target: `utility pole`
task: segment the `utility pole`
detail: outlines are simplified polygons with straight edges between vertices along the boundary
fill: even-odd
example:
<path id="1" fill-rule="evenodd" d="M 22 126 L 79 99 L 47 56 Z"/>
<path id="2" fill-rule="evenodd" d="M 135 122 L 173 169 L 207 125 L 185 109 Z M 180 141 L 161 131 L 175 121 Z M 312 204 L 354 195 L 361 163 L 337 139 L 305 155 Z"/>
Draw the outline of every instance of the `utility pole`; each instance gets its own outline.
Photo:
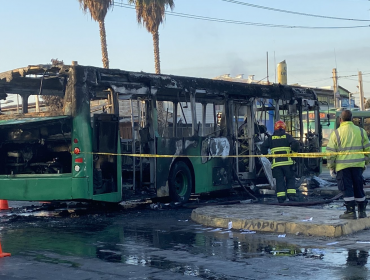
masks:
<path id="1" fill-rule="evenodd" d="M 358 72 L 359 86 L 360 103 L 360 110 L 363 111 L 365 109 L 364 104 L 364 94 L 363 89 L 362 72 L 360 71 Z"/>
<path id="2" fill-rule="evenodd" d="M 339 96 L 338 88 L 338 84 L 337 69 L 335 68 L 334 67 L 332 72 L 333 76 L 333 83 L 334 87 L 333 85 L 334 99 L 334 107 L 337 108 L 338 108 L 340 104 L 339 105 L 339 101 L 338 94 Z"/>

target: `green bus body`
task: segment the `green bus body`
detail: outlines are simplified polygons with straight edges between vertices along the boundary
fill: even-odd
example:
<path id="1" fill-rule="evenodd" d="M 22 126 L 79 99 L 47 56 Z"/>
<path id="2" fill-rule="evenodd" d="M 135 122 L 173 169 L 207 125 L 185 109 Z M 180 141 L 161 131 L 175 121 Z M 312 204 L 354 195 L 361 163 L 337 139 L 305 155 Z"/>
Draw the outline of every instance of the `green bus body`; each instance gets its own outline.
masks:
<path id="1" fill-rule="evenodd" d="M 370 140 L 370 111 L 352 111 L 352 120 L 354 124 L 364 129 L 366 132 Z M 337 129 L 340 125 L 340 121 L 341 111 L 337 111 L 336 114 L 336 122 L 335 126 Z"/>
<path id="2" fill-rule="evenodd" d="M 300 152 L 318 152 L 322 136 L 319 127 L 319 106 L 316 95 L 312 90 L 280 85 L 262 85 L 197 78 L 129 72 L 121 70 L 74 65 L 36 65 L 0 73 L 0 92 L 8 92 L 2 98 L 18 93 L 22 98 L 22 114 L 0 114 L 0 156 L 4 159 L 0 163 L 0 199 L 35 201 L 56 201 L 65 200 L 119 202 L 133 194 L 160 197 L 170 197 L 175 201 L 187 201 L 190 195 L 230 189 L 236 184 L 273 183 L 269 175 L 268 164 L 264 161 L 247 157 L 257 155 L 259 145 L 267 136 L 259 122 L 270 110 L 275 119 L 283 119 L 289 124 L 288 132 L 293 134 L 302 143 Z M 62 99 L 63 109 L 45 112 L 27 112 L 29 93 L 46 96 L 56 96 Z M 296 176 L 300 177 L 320 173 L 320 161 L 316 159 L 301 159 L 297 158 Z M 313 112 L 316 124 L 310 133 L 305 133 L 302 122 L 304 112 Z M 245 119 L 245 123 L 240 127 L 240 119 Z M 273 100 L 273 104 L 262 100 Z"/>

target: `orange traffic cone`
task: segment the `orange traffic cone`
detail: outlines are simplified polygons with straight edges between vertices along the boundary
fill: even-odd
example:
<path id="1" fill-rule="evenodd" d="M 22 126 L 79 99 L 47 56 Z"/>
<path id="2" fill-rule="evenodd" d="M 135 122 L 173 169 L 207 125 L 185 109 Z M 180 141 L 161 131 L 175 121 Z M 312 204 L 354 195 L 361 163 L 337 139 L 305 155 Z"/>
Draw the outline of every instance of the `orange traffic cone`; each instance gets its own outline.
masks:
<path id="1" fill-rule="evenodd" d="M 3 253 L 1 245 L 1 242 L 0 245 L 0 258 L 11 256 L 11 253 Z"/>
<path id="2" fill-rule="evenodd" d="M 0 210 L 9 210 L 8 201 L 6 200 L 1 200 L 0 198 Z"/>

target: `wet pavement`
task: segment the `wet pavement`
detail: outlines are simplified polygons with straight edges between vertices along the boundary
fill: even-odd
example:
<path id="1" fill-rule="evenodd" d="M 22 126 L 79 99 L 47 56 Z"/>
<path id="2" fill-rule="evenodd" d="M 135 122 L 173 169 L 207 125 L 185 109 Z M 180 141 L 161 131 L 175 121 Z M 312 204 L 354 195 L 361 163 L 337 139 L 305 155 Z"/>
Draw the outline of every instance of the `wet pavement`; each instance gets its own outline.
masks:
<path id="1" fill-rule="evenodd" d="M 29 202 L 9 202 L 14 211 L 1 211 L 0 216 L 0 239 L 3 251 L 11 253 L 12 257 L 0 258 L 0 279 L 154 279 L 200 279 L 221 280 L 256 279 L 370 279 L 370 263 L 368 259 L 370 248 L 370 235 L 368 230 L 362 230 L 357 233 L 334 238 L 326 237 L 304 236 L 300 234 L 262 233 L 258 231 L 209 227 L 195 223 L 191 219 L 192 209 L 178 207 L 169 209 L 151 208 L 114 211 L 100 209 L 92 211 L 64 209 L 53 211 L 42 210 L 34 212 L 28 209 Z M 333 203 L 311 207 L 317 209 L 345 211 L 340 200 Z"/>
<path id="2" fill-rule="evenodd" d="M 4 252 L 11 252 L 11 257 L 0 259 L 0 279 L 215 279 L 284 279 L 288 278 L 301 279 L 314 278 L 353 279 L 367 279 L 370 266 L 368 262 L 368 252 L 370 248 L 370 237 L 367 231 L 334 239 L 288 235 L 281 237 L 277 234 L 266 234 L 235 230 L 229 230 L 207 227 L 192 222 L 190 218 L 192 209 L 182 209 L 154 210 L 149 209 L 91 214 L 74 214 L 66 217 L 42 216 L 3 216 L 1 226 L 1 242 Z"/>

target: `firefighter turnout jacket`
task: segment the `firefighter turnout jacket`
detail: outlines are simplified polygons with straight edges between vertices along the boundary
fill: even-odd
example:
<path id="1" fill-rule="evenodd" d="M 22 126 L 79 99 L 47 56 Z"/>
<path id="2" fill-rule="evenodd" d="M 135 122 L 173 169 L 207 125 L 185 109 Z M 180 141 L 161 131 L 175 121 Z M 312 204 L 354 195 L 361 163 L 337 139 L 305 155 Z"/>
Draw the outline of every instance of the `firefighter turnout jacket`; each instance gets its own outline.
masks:
<path id="1" fill-rule="evenodd" d="M 329 141 L 326 148 L 327 153 L 334 152 L 343 152 L 343 154 L 335 155 L 328 156 L 327 165 L 329 169 L 333 169 L 337 172 L 343 169 L 353 167 L 360 167 L 364 168 L 366 163 L 367 165 L 370 161 L 370 158 L 368 154 L 354 153 L 363 151 L 370 152 L 370 145 L 368 137 L 366 131 L 358 126 L 354 125 L 352 121 L 346 121 L 341 123 L 339 128 L 333 131 L 330 136 Z"/>
<path id="2" fill-rule="evenodd" d="M 292 153 L 291 145 L 297 142 L 291 135 L 286 133 L 284 129 L 280 129 L 274 131 L 273 135 L 268 137 L 261 146 L 261 150 L 262 154 L 267 154 L 269 148 L 272 154 L 288 154 Z M 293 160 L 289 157 L 277 157 L 272 159 L 272 163 L 271 168 L 287 165 L 293 165 Z"/>

